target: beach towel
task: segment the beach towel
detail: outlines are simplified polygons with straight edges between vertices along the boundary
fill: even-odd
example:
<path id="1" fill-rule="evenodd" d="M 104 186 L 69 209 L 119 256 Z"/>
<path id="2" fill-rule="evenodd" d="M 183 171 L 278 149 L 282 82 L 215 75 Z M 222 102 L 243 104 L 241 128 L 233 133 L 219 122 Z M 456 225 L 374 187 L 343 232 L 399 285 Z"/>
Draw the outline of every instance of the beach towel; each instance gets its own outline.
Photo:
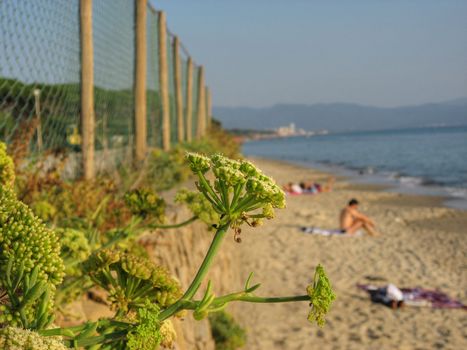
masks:
<path id="1" fill-rule="evenodd" d="M 330 229 L 324 229 L 313 227 L 301 227 L 301 231 L 305 233 L 315 234 L 320 235 L 326 236 L 333 235 L 343 235 L 346 233 L 339 229 L 334 229 L 328 230 Z"/>
<path id="2" fill-rule="evenodd" d="M 346 234 L 343 230 L 339 229 L 324 229 L 310 226 L 308 227 L 302 227 L 300 228 L 302 232 L 310 234 L 320 235 L 325 236 L 333 236 L 335 235 L 345 237 L 352 237 L 361 236 L 364 234 L 363 231 L 359 230 L 352 234 Z"/>
<path id="3" fill-rule="evenodd" d="M 459 308 L 467 310 L 467 306 L 463 304 L 459 301 L 451 298 L 446 294 L 440 291 L 436 290 L 425 289 L 417 287 L 418 288 L 400 288 L 402 295 L 402 299 L 405 305 L 421 307 L 429 307 L 439 309 L 455 309 Z M 379 287 L 373 285 L 357 284 L 357 287 L 368 292 L 373 301 L 385 304 L 386 299 L 390 299 L 392 297 L 387 295 L 387 286 Z"/>

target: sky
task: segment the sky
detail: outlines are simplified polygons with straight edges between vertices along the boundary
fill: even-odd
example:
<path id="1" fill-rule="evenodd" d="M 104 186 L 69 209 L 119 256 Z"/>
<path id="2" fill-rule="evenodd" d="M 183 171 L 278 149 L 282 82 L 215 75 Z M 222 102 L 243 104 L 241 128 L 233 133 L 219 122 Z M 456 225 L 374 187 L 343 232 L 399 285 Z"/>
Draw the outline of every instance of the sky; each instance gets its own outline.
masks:
<path id="1" fill-rule="evenodd" d="M 270 0 L 151 0 L 155 7 L 166 12 L 169 28 L 178 35 L 197 63 L 205 65 L 207 84 L 212 88 L 214 106 L 241 106 L 260 107 L 283 103 L 298 103 L 302 104 L 348 102 L 385 107 L 437 102 L 467 96 L 467 0 Z"/>

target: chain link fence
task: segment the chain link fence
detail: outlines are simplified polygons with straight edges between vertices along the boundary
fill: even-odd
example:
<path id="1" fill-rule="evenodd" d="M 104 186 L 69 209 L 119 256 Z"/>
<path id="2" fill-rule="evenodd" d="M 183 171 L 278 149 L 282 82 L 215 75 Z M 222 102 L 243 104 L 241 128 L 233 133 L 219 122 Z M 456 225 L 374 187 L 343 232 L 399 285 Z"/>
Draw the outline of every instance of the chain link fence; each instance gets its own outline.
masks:
<path id="1" fill-rule="evenodd" d="M 71 0 L 32 0 L 28 1 L 2 0 L 0 6 L 0 138 L 15 147 L 11 147 L 16 154 L 31 152 L 39 152 L 49 149 L 71 149 L 79 147 L 80 141 L 79 133 L 80 69 L 79 2 Z"/>
<path id="2" fill-rule="evenodd" d="M 0 140 L 6 142 L 15 157 L 40 156 L 51 151 L 80 153 L 82 140 L 81 113 L 81 69 L 80 0 L 0 0 Z M 135 23 L 136 13 L 135 0 L 93 0 L 92 5 L 92 24 L 94 87 L 94 147 L 96 156 L 109 150 L 121 150 L 129 156 L 133 152 L 135 137 L 135 48 L 136 42 Z M 159 12 L 148 3 L 146 19 L 146 56 L 147 147 L 159 147 L 163 146 L 163 114 L 161 101 L 159 39 Z M 178 142 L 178 127 L 175 96 L 173 34 L 167 30 L 167 57 L 169 81 L 170 141 L 172 145 Z M 181 44 L 180 56 L 182 71 L 183 120 L 186 126 L 188 117 L 186 108 L 189 52 Z M 195 138 L 197 125 L 198 67 L 193 68 L 191 130 L 185 130 Z"/>
<path id="3" fill-rule="evenodd" d="M 159 48 L 158 17 L 158 12 L 151 8 L 149 9 L 147 19 L 147 91 L 147 114 L 148 136 L 148 146 L 162 148 L 162 107 L 160 95 L 159 69 L 158 46 Z"/>

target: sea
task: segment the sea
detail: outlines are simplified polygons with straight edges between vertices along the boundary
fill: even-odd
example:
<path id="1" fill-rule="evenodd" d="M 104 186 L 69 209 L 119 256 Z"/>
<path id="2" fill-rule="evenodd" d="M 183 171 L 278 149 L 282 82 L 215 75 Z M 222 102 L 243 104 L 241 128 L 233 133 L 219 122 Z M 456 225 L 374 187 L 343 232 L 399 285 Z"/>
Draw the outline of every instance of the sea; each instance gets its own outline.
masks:
<path id="1" fill-rule="evenodd" d="M 299 136 L 250 141 L 244 142 L 243 153 L 248 156 L 256 156 L 290 162 L 349 177 L 350 181 L 385 185 L 388 190 L 405 193 L 440 196 L 444 197 L 446 206 L 467 210 L 467 125 L 455 127 L 430 127 L 375 131 L 357 131 L 308 136 Z"/>

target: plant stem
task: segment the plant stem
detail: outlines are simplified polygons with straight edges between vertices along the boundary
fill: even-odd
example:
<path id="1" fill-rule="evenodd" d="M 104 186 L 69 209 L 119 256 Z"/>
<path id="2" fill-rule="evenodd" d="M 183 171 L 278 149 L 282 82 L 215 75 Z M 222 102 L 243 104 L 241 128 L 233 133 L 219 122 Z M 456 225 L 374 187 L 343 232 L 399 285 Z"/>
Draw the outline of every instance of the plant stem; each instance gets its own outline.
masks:
<path id="1" fill-rule="evenodd" d="M 221 187 L 221 192 L 224 204 L 227 214 L 230 214 L 230 206 L 228 189 L 226 187 L 224 182 L 220 181 L 219 183 L 220 189 Z"/>
<path id="2" fill-rule="evenodd" d="M 163 321 L 174 314 L 180 310 L 185 306 L 186 302 L 191 300 L 199 288 L 204 278 L 208 271 L 225 235 L 228 230 L 230 222 L 219 228 L 214 236 L 208 251 L 197 273 L 184 295 L 176 302 L 160 313 L 159 320 Z"/>
<path id="3" fill-rule="evenodd" d="M 308 295 L 287 296 L 281 297 L 263 297 L 252 295 L 248 293 L 242 292 L 238 292 L 215 298 L 211 305 L 214 308 L 218 307 L 230 302 L 238 301 L 242 302 L 261 303 L 278 303 L 291 302 L 306 301 L 310 301 L 310 296 Z M 201 301 L 190 301 L 185 303 L 184 308 L 187 309 L 195 309 Z"/>
<path id="4" fill-rule="evenodd" d="M 215 234 L 207 253 L 194 279 L 182 298 L 183 299 L 192 299 L 192 298 L 198 289 L 208 271 L 224 237 L 229 228 L 229 224 L 220 227 Z"/>
<path id="5" fill-rule="evenodd" d="M 255 303 L 280 303 L 289 302 L 306 301 L 310 301 L 310 296 L 308 295 L 289 296 L 281 297 L 260 297 L 252 295 L 247 295 L 243 296 L 233 300 L 234 301 L 250 302 Z"/>
<path id="6" fill-rule="evenodd" d="M 105 334 L 101 335 L 74 341 L 72 340 L 64 341 L 65 345 L 68 346 L 87 347 L 92 345 L 104 343 L 106 342 L 118 340 L 123 338 L 127 336 L 128 331 L 126 330 L 122 330 L 124 331 L 117 331 L 109 334 Z"/>
<path id="7" fill-rule="evenodd" d="M 240 200 L 237 204 L 235 208 L 232 208 L 232 210 L 236 212 L 240 212 L 245 211 L 245 208 L 247 208 L 252 205 L 260 201 L 256 198 L 250 196 L 246 196 Z"/>
<path id="8" fill-rule="evenodd" d="M 244 184 L 240 183 L 235 186 L 234 193 L 230 207 L 233 208 L 234 208 L 237 206 L 237 202 L 242 191 L 244 187 Z"/>
<path id="9" fill-rule="evenodd" d="M 194 216 L 189 219 L 185 221 L 179 223 L 173 224 L 164 225 L 152 224 L 148 225 L 149 228 L 156 229 L 166 229 L 177 228 L 185 226 L 193 222 L 199 218 L 196 216 Z"/>
<path id="10" fill-rule="evenodd" d="M 198 172 L 198 176 L 203 186 L 208 192 L 212 197 L 215 202 L 222 208 L 221 203 L 222 205 L 222 203 L 219 198 L 214 191 L 206 179 L 204 175 L 200 172 Z"/>
<path id="11" fill-rule="evenodd" d="M 116 326 L 117 327 L 123 327 L 124 329 L 107 334 L 103 334 L 96 336 L 87 337 L 80 339 L 75 338 L 80 336 L 77 334 L 74 339 L 72 338 L 64 340 L 64 344 L 69 347 L 76 347 L 74 346 L 82 347 L 89 346 L 106 342 L 110 341 L 114 341 L 122 338 L 126 336 L 129 328 L 133 324 L 118 321 L 103 319 L 94 323 L 97 324 L 96 328 L 101 326 L 108 327 Z M 68 337 L 68 331 L 75 333 L 80 332 L 85 330 L 85 329 L 90 323 L 86 323 L 78 326 L 50 329 L 37 331 L 43 336 L 61 336 Z"/>

